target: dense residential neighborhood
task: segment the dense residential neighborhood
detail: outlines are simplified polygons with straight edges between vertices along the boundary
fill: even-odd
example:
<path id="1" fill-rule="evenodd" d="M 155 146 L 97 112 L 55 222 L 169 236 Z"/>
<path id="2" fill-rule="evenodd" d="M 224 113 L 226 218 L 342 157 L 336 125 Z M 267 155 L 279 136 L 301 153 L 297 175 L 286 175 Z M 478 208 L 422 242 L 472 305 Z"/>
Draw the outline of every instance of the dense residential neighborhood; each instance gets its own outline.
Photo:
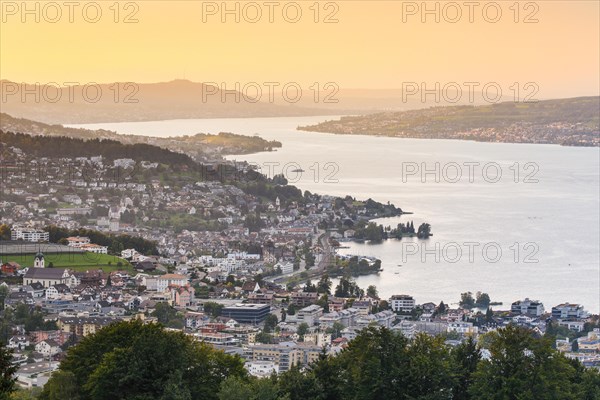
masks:
<path id="1" fill-rule="evenodd" d="M 19 368 L 17 373 L 18 383 L 24 387 L 43 386 L 57 367 L 68 348 L 116 321 L 138 319 L 145 323 L 160 322 L 170 329 L 176 329 L 226 352 L 243 357 L 250 374 L 260 377 L 287 371 L 293 366 L 306 367 L 317 359 L 323 350 L 331 354 L 338 354 L 365 328 L 375 326 L 384 327 L 410 338 L 420 333 L 443 336 L 451 346 L 469 337 L 478 338 L 509 324 L 531 328 L 537 335 L 554 337 L 556 349 L 592 368 L 600 368 L 600 329 L 597 316 L 589 315 L 581 304 L 557 304 L 547 311 L 539 301 L 524 299 L 515 301 L 507 311 L 492 311 L 489 306 L 473 308 L 463 305 L 456 308 L 434 303 L 418 304 L 412 296 L 405 294 L 395 295 L 388 299 L 380 299 L 374 286 L 355 294 L 338 296 L 342 283 L 334 289 L 328 275 L 321 276 L 318 282 L 292 287 L 270 281 L 260 275 L 264 268 L 250 269 L 244 264 L 229 271 L 227 260 L 239 261 L 249 257 L 252 263 L 260 262 L 261 257 L 251 257 L 246 253 L 236 253 L 219 261 L 205 256 L 193 257 L 161 274 L 165 267 L 152 257 L 146 258 L 130 250 L 124 254 L 144 260 L 135 262 L 132 269 L 106 272 L 99 269 L 78 271 L 67 268 L 47 268 L 43 253 L 36 254 L 34 266 L 3 263 L 5 281 L 0 284 L 3 306 L 1 335 L 8 348 L 13 349 L 14 362 Z M 149 273 L 134 266 L 149 261 L 154 267 Z M 87 242 L 87 238 L 78 237 L 77 242 Z M 21 274 L 23 283 L 16 280 Z M 463 300 L 472 294 L 464 293 Z M 16 274 L 10 266 L 17 267 Z"/>
<path id="2" fill-rule="evenodd" d="M 527 299 L 516 300 L 507 311 L 492 305 L 486 293 L 462 293 L 459 304 L 423 303 L 403 292 L 381 299 L 376 287 L 359 288 L 352 277 L 379 272 L 381 262 L 370 257 L 337 254 L 337 247 L 356 236 L 381 241 L 383 228 L 369 222 L 373 217 L 401 215 L 402 209 L 376 202 L 299 192 L 278 175 L 253 187 L 247 176 L 253 172 L 247 164 L 231 162 L 226 165 L 238 179 L 207 179 L 206 170 L 197 175 L 177 165 L 156 163 L 130 158 L 111 159 L 103 156 L 69 158 L 34 157 L 16 147 L 3 147 L 5 182 L 0 203 L 0 267 L 0 339 L 11 351 L 18 385 L 24 388 L 43 387 L 57 370 L 70 348 L 120 321 L 140 321 L 144 324 L 160 323 L 166 330 L 182 332 L 193 340 L 241 358 L 248 374 L 261 378 L 310 367 L 324 355 L 339 355 L 368 328 L 380 327 L 412 340 L 424 334 L 443 338 L 446 345 L 455 347 L 469 338 L 481 341 L 489 334 L 509 325 L 529 328 L 537 337 L 551 338 L 557 350 L 591 368 L 600 368 L 600 327 L 597 315 L 589 315 L 581 304 L 563 303 L 547 309 L 539 301 Z M 399 237 L 416 233 L 411 223 L 397 227 Z M 332 278 L 340 279 L 334 288 Z"/>

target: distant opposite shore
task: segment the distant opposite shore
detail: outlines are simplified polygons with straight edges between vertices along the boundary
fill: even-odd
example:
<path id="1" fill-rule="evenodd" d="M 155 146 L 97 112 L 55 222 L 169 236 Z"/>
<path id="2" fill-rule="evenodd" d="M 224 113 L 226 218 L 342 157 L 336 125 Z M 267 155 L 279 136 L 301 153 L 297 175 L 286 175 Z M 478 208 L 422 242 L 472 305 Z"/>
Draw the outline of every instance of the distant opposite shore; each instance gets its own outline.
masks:
<path id="1" fill-rule="evenodd" d="M 338 134 L 383 136 L 405 138 L 434 139 L 457 139 L 487 142 L 548 144 L 571 146 L 600 147 L 600 97 L 581 97 L 579 98 L 541 101 L 526 103 L 506 102 L 480 106 L 470 106 L 434 107 L 416 110 L 378 113 L 359 116 L 349 116 L 308 126 L 299 126 L 297 130 Z"/>

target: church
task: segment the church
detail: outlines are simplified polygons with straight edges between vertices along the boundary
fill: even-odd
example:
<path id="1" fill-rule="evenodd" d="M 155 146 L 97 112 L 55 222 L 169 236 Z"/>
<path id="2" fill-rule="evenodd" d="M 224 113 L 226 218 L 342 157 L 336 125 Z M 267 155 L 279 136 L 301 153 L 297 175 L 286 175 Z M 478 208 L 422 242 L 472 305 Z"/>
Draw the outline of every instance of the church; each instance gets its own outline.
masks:
<path id="1" fill-rule="evenodd" d="M 38 282 L 46 288 L 58 284 L 66 284 L 69 274 L 66 269 L 58 268 L 45 268 L 45 262 L 44 255 L 39 251 L 34 258 L 34 265 L 28 269 L 23 279 L 23 284 L 27 285 Z"/>

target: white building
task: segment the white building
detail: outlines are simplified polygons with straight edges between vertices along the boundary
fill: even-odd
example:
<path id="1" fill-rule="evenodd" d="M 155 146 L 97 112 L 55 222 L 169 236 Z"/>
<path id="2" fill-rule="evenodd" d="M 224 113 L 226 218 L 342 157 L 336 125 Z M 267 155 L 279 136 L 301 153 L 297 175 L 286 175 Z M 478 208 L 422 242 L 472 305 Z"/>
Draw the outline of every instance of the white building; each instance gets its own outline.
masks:
<path id="1" fill-rule="evenodd" d="M 408 295 L 393 295 L 389 300 L 389 304 L 394 312 L 411 312 L 415 307 L 415 301 L 413 297 Z"/>
<path id="2" fill-rule="evenodd" d="M 332 335 L 324 332 L 315 332 L 313 333 L 309 333 L 305 334 L 304 339 L 304 343 L 309 343 L 321 347 L 326 346 L 331 344 Z"/>
<path id="3" fill-rule="evenodd" d="M 188 282 L 187 276 L 176 274 L 165 274 L 156 278 L 156 290 L 159 292 L 163 292 L 167 289 L 169 285 L 185 286 Z"/>
<path id="4" fill-rule="evenodd" d="M 122 158 L 124 159 L 117 159 L 113 161 L 114 168 L 115 167 L 128 168 L 132 168 L 135 166 L 136 162 L 132 159 L 126 158 Z"/>
<path id="5" fill-rule="evenodd" d="M 570 330 L 577 332 L 581 332 L 584 330 L 585 326 L 585 322 L 580 320 L 574 321 L 568 320 L 564 320 L 566 321 L 559 321 L 559 326 L 563 326 L 569 329 Z"/>
<path id="6" fill-rule="evenodd" d="M 61 352 L 60 346 L 58 343 L 51 339 L 47 339 L 42 341 L 35 345 L 35 350 L 40 353 L 47 357 L 48 357 L 52 356 Z"/>
<path id="7" fill-rule="evenodd" d="M 118 219 L 111 219 L 109 225 L 109 230 L 112 232 L 116 232 L 120 230 L 120 223 Z"/>
<path id="8" fill-rule="evenodd" d="M 282 274 L 288 274 L 293 273 L 293 263 L 289 262 L 279 262 L 273 266 L 276 270 L 279 266 L 280 270 L 281 268 Z"/>
<path id="9" fill-rule="evenodd" d="M 121 257 L 125 259 L 131 259 L 138 254 L 139 254 L 135 249 L 131 248 L 132 249 L 126 249 L 122 251 L 121 252 Z"/>
<path id="10" fill-rule="evenodd" d="M 27 336 L 25 335 L 15 335 L 10 338 L 6 347 L 13 349 L 25 349 L 25 347 L 29 346 L 30 342 Z"/>
<path id="11" fill-rule="evenodd" d="M 47 242 L 49 239 L 49 233 L 42 230 L 30 228 L 18 227 L 13 227 L 11 230 L 11 240 L 21 240 L 31 242 Z"/>
<path id="12" fill-rule="evenodd" d="M 512 303 L 511 308 L 511 312 L 524 315 L 540 316 L 545 312 L 543 304 L 539 301 L 535 300 L 531 300 L 528 298 L 523 299 L 525 300 L 520 300 Z"/>
<path id="13" fill-rule="evenodd" d="M 580 318 L 585 318 L 589 315 L 584 310 L 582 305 L 576 304 L 567 303 L 563 303 L 556 306 L 552 308 L 552 317 L 557 319 Z"/>
<path id="14" fill-rule="evenodd" d="M 417 326 L 415 322 L 411 321 L 404 320 L 399 323 L 393 326 L 392 329 L 395 331 L 400 331 L 405 337 L 409 338 L 413 338 L 417 332 Z"/>
<path id="15" fill-rule="evenodd" d="M 307 307 L 303 308 L 296 313 L 296 319 L 299 324 L 304 322 L 311 326 L 315 325 L 319 320 L 319 319 L 323 314 L 323 308 L 315 304 L 314 304 Z"/>
<path id="16" fill-rule="evenodd" d="M 82 200 L 81 199 L 78 195 L 74 195 L 68 194 L 63 196 L 63 200 L 68 203 L 70 203 L 76 205 L 80 205 L 82 204 Z"/>
<path id="17" fill-rule="evenodd" d="M 90 244 L 85 244 L 80 246 L 79 248 L 85 251 L 94 253 L 99 254 L 107 254 L 108 252 L 108 247 L 89 243 Z"/>
<path id="18" fill-rule="evenodd" d="M 244 267 L 246 265 L 245 261 L 241 259 L 229 258 L 221 258 L 214 261 L 217 261 L 219 270 L 229 273 L 231 273 L 239 269 Z"/>
<path id="19" fill-rule="evenodd" d="M 453 322 L 448 324 L 447 328 L 447 332 L 455 332 L 461 334 L 477 334 L 478 332 L 478 328 L 472 325 L 474 324 L 470 322 Z"/>
<path id="20" fill-rule="evenodd" d="M 90 243 L 90 241 L 89 237 L 75 236 L 67 238 L 68 246 L 78 248 L 82 246 Z"/>
<path id="21" fill-rule="evenodd" d="M 245 252 L 238 252 L 228 253 L 227 256 L 228 259 L 234 259 L 249 260 L 253 260 L 257 261 L 260 260 L 260 254 L 258 254 L 248 253 L 244 251 Z"/>
<path id="22" fill-rule="evenodd" d="M 258 377 L 267 377 L 274 373 L 278 374 L 279 370 L 278 365 L 272 361 L 247 361 L 244 367 L 248 370 L 249 374 Z"/>

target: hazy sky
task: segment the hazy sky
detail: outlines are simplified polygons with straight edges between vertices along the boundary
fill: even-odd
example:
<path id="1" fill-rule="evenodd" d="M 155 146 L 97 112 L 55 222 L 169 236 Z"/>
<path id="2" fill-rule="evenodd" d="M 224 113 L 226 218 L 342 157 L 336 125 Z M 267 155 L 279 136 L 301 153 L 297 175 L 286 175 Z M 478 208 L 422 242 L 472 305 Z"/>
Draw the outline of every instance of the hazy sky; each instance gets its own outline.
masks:
<path id="1" fill-rule="evenodd" d="M 186 77 L 191 80 L 232 84 L 236 82 L 297 82 L 308 87 L 314 82 L 334 82 L 344 88 L 400 88 L 404 82 L 459 82 L 498 82 L 506 91 L 515 81 L 522 87 L 528 82 L 535 82 L 539 88 L 538 98 L 599 95 L 600 10 L 598 1 L 551 1 L 519 2 L 516 7 L 513 1 L 483 2 L 428 2 L 426 7 L 433 13 L 424 15 L 422 2 L 374 1 L 298 2 L 259 1 L 252 3 L 229 1 L 226 6 L 234 13 L 224 15 L 223 2 L 181 1 L 141 1 L 116 3 L 109 1 L 77 2 L 72 10 L 61 1 L 49 5 L 43 2 L 29 2 L 27 14 L 19 1 L 1 1 L 2 19 L 0 35 L 0 77 L 19 82 L 77 82 L 82 83 L 123 81 L 154 82 Z M 125 23 L 127 17 L 138 22 Z"/>

